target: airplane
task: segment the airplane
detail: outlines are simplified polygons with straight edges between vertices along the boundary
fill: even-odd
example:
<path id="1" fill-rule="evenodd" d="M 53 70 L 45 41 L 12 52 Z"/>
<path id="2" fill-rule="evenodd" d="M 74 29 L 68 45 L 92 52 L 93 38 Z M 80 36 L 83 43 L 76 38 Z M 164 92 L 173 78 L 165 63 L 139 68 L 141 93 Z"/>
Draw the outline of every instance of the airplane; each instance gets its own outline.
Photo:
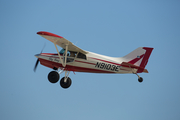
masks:
<path id="1" fill-rule="evenodd" d="M 43 31 L 39 31 L 41 32 L 37 32 L 37 34 L 45 38 L 53 43 L 56 49 L 57 53 L 44 53 L 36 54 L 37 60 L 34 68 L 34 72 L 35 72 L 38 64 L 40 61 L 41 65 L 54 69 L 48 74 L 48 78 L 49 82 L 53 83 L 57 83 L 59 81 L 61 73 L 65 72 L 65 77 L 63 77 L 60 81 L 60 86 L 65 89 L 70 87 L 72 82 L 69 76 L 70 71 L 71 72 L 77 72 L 98 73 L 106 73 L 123 74 L 130 73 L 135 74 L 138 76 L 138 80 L 140 83 L 143 82 L 143 78 L 138 75 L 138 73 L 148 73 L 148 70 L 144 68 L 147 64 L 152 51 L 155 48 L 145 47 L 140 47 L 128 54 L 123 57 L 111 57 L 87 51 L 80 48 L 75 45 L 74 44 L 63 37 L 49 32 Z M 57 47 L 57 45 L 63 48 L 59 51 Z"/>

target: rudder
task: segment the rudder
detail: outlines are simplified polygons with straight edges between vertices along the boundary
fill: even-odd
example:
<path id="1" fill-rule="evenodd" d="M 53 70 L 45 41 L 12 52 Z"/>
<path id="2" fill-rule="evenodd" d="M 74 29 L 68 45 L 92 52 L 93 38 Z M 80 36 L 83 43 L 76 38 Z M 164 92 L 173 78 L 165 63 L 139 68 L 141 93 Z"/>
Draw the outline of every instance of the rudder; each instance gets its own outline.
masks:
<path id="1" fill-rule="evenodd" d="M 136 49 L 127 55 L 123 57 L 124 61 L 125 62 L 129 64 L 131 64 L 137 66 L 138 66 L 137 74 L 138 73 L 144 72 L 144 69 L 148 62 L 148 60 L 150 56 L 153 49 L 154 48 L 144 47 L 140 47 Z"/>
<path id="2" fill-rule="evenodd" d="M 144 50 L 146 50 L 146 53 L 145 53 L 140 65 L 138 70 L 137 73 L 140 73 L 144 71 L 144 69 L 148 62 L 150 56 L 153 49 L 154 48 L 143 47 Z"/>

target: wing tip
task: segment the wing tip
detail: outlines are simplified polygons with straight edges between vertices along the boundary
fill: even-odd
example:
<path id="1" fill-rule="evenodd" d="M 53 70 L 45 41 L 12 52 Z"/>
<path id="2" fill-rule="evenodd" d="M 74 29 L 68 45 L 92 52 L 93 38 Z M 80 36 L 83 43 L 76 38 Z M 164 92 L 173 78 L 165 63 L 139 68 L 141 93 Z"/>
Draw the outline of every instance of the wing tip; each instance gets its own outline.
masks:
<path id="1" fill-rule="evenodd" d="M 40 31 L 36 33 L 39 35 L 44 35 L 56 37 L 63 38 L 63 37 L 49 32 L 44 31 Z"/>

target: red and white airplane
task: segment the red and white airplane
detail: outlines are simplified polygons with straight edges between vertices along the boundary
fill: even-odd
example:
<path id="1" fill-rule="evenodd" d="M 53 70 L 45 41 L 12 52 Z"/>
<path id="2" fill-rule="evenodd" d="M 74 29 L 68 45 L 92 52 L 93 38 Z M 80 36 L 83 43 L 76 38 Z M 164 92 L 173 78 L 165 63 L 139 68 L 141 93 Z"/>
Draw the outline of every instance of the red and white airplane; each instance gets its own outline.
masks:
<path id="1" fill-rule="evenodd" d="M 65 72 L 65 77 L 64 77 L 60 80 L 60 84 L 62 88 L 68 88 L 70 87 L 72 82 L 70 78 L 68 77 L 70 72 L 70 71 L 77 72 L 101 73 L 112 73 L 119 74 L 132 73 L 137 75 L 138 77 L 138 81 L 141 82 L 143 81 L 143 78 L 138 75 L 137 73 L 148 73 L 147 69 L 145 69 L 146 64 L 147 66 L 148 60 L 153 49 L 154 48 L 144 47 L 140 47 L 123 57 L 111 57 L 83 50 L 76 46 L 71 42 L 64 38 L 58 35 L 49 32 L 41 31 L 36 33 L 50 41 L 54 44 L 57 51 L 57 53 L 43 53 L 37 54 L 34 56 L 38 58 L 38 59 L 35 65 L 34 70 L 35 71 L 37 66 L 39 62 L 43 65 L 50 68 L 54 69 L 54 71 L 51 71 L 48 75 L 48 79 L 51 83 L 55 83 L 58 82 L 61 73 Z M 58 51 L 57 45 L 61 47 L 62 49 L 63 50 Z"/>

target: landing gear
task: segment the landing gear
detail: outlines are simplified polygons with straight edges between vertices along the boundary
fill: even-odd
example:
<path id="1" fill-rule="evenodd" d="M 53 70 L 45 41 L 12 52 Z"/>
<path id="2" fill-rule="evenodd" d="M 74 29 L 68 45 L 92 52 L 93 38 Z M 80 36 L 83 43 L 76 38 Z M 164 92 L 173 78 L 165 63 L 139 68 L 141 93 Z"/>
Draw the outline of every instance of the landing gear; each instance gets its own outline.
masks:
<path id="1" fill-rule="evenodd" d="M 59 78 L 60 78 L 59 74 L 55 71 L 51 71 L 48 75 L 48 78 L 49 82 L 54 83 L 58 82 Z"/>
<path id="2" fill-rule="evenodd" d="M 65 89 L 70 87 L 72 82 L 70 78 L 68 77 L 70 73 L 69 71 L 65 71 L 65 77 L 62 78 L 60 82 L 60 86 L 63 88 L 65 88 Z M 59 78 L 60 78 L 60 74 L 64 72 L 64 70 L 63 68 L 60 72 L 52 71 L 48 74 L 48 78 L 49 82 L 54 83 L 58 82 Z"/>
<path id="3" fill-rule="evenodd" d="M 138 80 L 140 83 L 143 82 L 143 78 L 141 77 L 139 77 Z"/>
<path id="4" fill-rule="evenodd" d="M 133 71 L 133 73 L 137 75 L 138 76 L 138 80 L 140 83 L 143 82 L 143 78 L 139 76 L 136 72 Z"/>
<path id="5" fill-rule="evenodd" d="M 63 77 L 60 82 L 60 86 L 63 88 L 65 88 L 65 89 L 70 87 L 72 82 L 70 78 L 69 77 L 67 78 Z"/>

